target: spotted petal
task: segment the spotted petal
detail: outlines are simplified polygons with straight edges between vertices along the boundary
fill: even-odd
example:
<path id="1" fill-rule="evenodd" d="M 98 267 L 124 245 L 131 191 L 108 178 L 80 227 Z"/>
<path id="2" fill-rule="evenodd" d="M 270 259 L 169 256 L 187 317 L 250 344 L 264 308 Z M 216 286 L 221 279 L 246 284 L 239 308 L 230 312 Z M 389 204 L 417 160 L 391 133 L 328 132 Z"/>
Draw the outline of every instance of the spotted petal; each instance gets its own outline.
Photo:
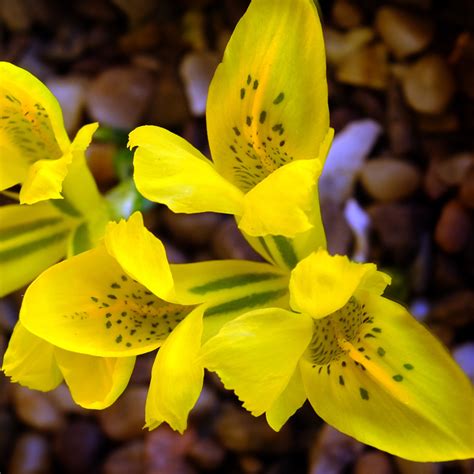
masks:
<path id="1" fill-rule="evenodd" d="M 222 327 L 219 333 L 203 345 L 203 363 L 205 367 L 217 373 L 227 388 L 233 389 L 249 411 L 256 416 L 260 415 L 271 408 L 288 385 L 297 367 L 298 361 L 310 341 L 312 332 L 312 319 L 304 315 L 298 315 L 282 309 L 270 308 L 252 311 L 231 321 Z M 273 416 L 277 427 L 289 413 L 282 414 L 274 412 Z"/>
<path id="2" fill-rule="evenodd" d="M 163 422 L 167 422 L 172 428 L 182 433 L 186 429 L 188 414 L 197 401 L 202 388 L 204 373 L 203 367 L 198 359 L 201 347 L 202 323 L 202 308 L 197 308 L 180 323 L 171 334 L 160 349 L 153 366 L 151 382 L 146 404 L 146 425 L 149 429 L 153 429 Z"/>
<path id="3" fill-rule="evenodd" d="M 318 320 L 319 344 L 313 339 L 308 353 L 301 361 L 302 374 L 308 397 L 316 412 L 326 421 L 341 431 L 363 442 L 398 456 L 417 461 L 438 461 L 469 458 L 474 456 L 473 392 L 469 381 L 438 341 L 399 305 L 377 295 L 366 293 L 364 300 L 330 321 Z M 349 319 L 353 321 L 354 311 L 358 313 L 362 311 L 360 324 L 355 332 L 346 326 Z M 322 334 L 322 328 L 328 331 Z"/>
<path id="4" fill-rule="evenodd" d="M 250 189 L 279 167 L 296 159 L 308 159 L 318 157 L 321 145 L 329 129 L 328 97 L 326 79 L 326 68 L 322 30 L 313 0 L 283 0 L 276 3 L 271 0 L 254 0 L 238 24 L 227 46 L 222 63 L 218 67 L 210 86 L 207 107 L 207 116 L 209 143 L 216 168 L 221 174 L 245 192 Z"/>
<path id="5" fill-rule="evenodd" d="M 162 128 L 151 126 L 143 126 L 137 128 L 130 133 L 129 140 L 129 147 L 139 147 L 135 150 L 134 161 L 134 177 L 137 188 L 143 196 L 153 201 L 165 204 L 174 212 L 193 213 L 210 211 L 231 214 L 241 214 L 243 195 L 235 186 L 219 175 L 210 161 L 184 139 Z"/>
<path id="6" fill-rule="evenodd" d="M 121 395 L 128 384 L 135 362 L 135 357 L 105 358 L 76 353 L 55 348 L 55 357 L 71 393 L 72 397 L 76 404 L 89 409 L 103 409 L 111 405 Z"/>
<path id="7" fill-rule="evenodd" d="M 159 347 L 173 329 L 193 307 L 168 303 L 158 298 L 147 288 L 136 281 L 109 255 L 104 245 L 68 259 L 46 270 L 29 287 L 25 295 L 19 318 L 27 329 L 46 340 L 66 350 L 103 357 L 130 356 L 150 351 Z M 134 248 L 129 249 L 133 254 Z"/>
<path id="8" fill-rule="evenodd" d="M 31 333 L 18 321 L 15 327 L 7 349 L 4 355 L 2 370 L 11 380 L 29 388 L 42 391 L 49 391 L 54 389 L 62 382 L 63 378 L 55 358 L 55 350 L 54 346 Z"/>

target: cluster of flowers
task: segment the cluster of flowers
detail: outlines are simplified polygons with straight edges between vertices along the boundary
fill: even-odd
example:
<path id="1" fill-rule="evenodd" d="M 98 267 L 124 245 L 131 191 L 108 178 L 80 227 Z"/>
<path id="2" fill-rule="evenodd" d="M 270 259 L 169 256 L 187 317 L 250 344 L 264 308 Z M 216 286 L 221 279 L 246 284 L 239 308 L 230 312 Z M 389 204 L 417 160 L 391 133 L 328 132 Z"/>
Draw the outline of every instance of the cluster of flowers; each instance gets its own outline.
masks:
<path id="1" fill-rule="evenodd" d="M 440 343 L 398 304 L 381 296 L 391 278 L 369 263 L 363 264 L 327 252 L 318 199 L 318 179 L 331 143 L 323 37 L 318 14 L 312 0 L 254 0 L 234 31 L 210 87 L 207 106 L 207 123 L 212 162 L 183 139 L 159 127 L 142 126 L 129 135 L 129 146 L 134 149 L 134 181 L 142 195 L 179 213 L 217 212 L 234 215 L 242 234 L 267 263 L 231 260 L 169 265 L 162 242 L 146 229 L 140 212 L 115 223 L 88 170 L 84 153 L 98 124 L 85 125 L 71 144 L 63 127 L 60 106 L 46 87 L 24 70 L 1 62 L 0 190 L 20 184 L 19 203 L 0 208 L 0 242 L 1 294 L 6 294 L 35 279 L 24 295 L 19 319 L 4 358 L 3 370 L 13 381 L 37 390 L 50 391 L 64 380 L 77 404 L 98 410 L 113 404 L 128 384 L 137 355 L 157 350 L 146 406 L 146 425 L 150 430 L 165 422 L 182 433 L 202 388 L 204 369 L 215 371 L 255 417 L 264 414 L 270 426 L 277 431 L 308 398 L 318 415 L 341 431 L 371 445 L 409 459 L 431 461 L 471 457 L 474 453 L 472 422 L 472 387 Z"/>

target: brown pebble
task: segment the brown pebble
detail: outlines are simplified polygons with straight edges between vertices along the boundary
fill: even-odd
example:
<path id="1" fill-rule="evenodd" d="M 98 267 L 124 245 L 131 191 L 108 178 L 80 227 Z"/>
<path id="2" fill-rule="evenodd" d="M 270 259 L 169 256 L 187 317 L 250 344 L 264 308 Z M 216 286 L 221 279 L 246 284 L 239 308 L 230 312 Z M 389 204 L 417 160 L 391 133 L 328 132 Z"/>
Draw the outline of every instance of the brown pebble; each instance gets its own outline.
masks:
<path id="1" fill-rule="evenodd" d="M 401 458 L 395 457 L 395 462 L 397 467 L 400 474 L 439 474 L 441 471 L 441 465 L 436 463 L 424 463 L 411 461 Z"/>
<path id="2" fill-rule="evenodd" d="M 470 290 L 457 290 L 435 302 L 429 314 L 429 320 L 437 322 L 445 322 L 445 323 L 455 327 L 461 327 L 467 325 L 471 320 L 474 313 L 474 292 Z"/>
<path id="3" fill-rule="evenodd" d="M 92 142 L 86 152 L 88 165 L 95 179 L 100 186 L 109 186 L 118 180 L 117 179 L 114 162 L 114 158 L 116 155 L 118 150 L 116 145 L 111 143 L 102 143 Z"/>
<path id="4" fill-rule="evenodd" d="M 210 438 L 198 438 L 190 447 L 189 451 L 187 453 L 187 457 L 200 468 L 207 471 L 216 469 L 223 463 L 226 453 L 223 447 L 222 447 L 215 441 Z"/>
<path id="5" fill-rule="evenodd" d="M 79 414 L 83 415 L 89 412 L 84 408 L 76 404 L 73 399 L 68 388 L 65 384 L 60 384 L 57 388 L 51 391 L 46 393 L 47 396 L 54 404 L 60 411 L 66 414 Z"/>
<path id="6" fill-rule="evenodd" d="M 456 200 L 450 200 L 443 208 L 435 229 L 435 240 L 441 249 L 448 253 L 455 253 L 459 252 L 466 246 L 471 234 L 471 218 L 467 210 Z"/>
<path id="7" fill-rule="evenodd" d="M 396 159 L 388 158 L 379 158 L 365 163 L 362 168 L 360 174 L 361 183 L 368 194 L 377 200 L 386 202 L 395 201 L 409 196 L 415 192 L 420 182 L 420 174 L 417 168 L 408 162 Z"/>
<path id="8" fill-rule="evenodd" d="M 423 188 L 426 194 L 430 199 L 435 200 L 441 197 L 448 191 L 449 187 L 440 177 L 437 170 L 437 163 L 438 159 L 431 159 L 429 163 L 428 168 L 425 173 L 423 177 Z"/>
<path id="9" fill-rule="evenodd" d="M 103 474 L 143 474 L 145 471 L 145 451 L 144 442 L 141 440 L 137 440 L 124 445 L 112 451 L 106 459 L 103 468 Z"/>
<path id="10" fill-rule="evenodd" d="M 88 112 L 92 119 L 98 121 L 100 124 L 128 131 L 139 124 L 149 104 L 153 91 L 153 78 L 147 70 L 131 67 L 115 67 L 105 71 L 93 80 L 88 90 L 86 100 Z"/>
<path id="11" fill-rule="evenodd" d="M 357 3 L 351 1 L 345 0 L 336 0 L 332 8 L 331 14 L 334 24 L 340 28 L 345 29 L 351 29 L 356 27 L 361 24 L 363 19 L 363 15 L 361 10 Z"/>
<path id="12" fill-rule="evenodd" d="M 18 438 L 15 445 L 9 465 L 8 474 L 47 474 L 52 472 L 52 467 L 51 450 L 47 439 L 40 434 L 32 433 L 25 433 Z"/>
<path id="13" fill-rule="evenodd" d="M 439 55 L 432 54 L 424 56 L 407 69 L 403 77 L 403 89 L 405 98 L 410 106 L 417 112 L 429 114 L 439 114 L 443 112 L 449 104 L 453 97 L 456 88 L 453 74 L 445 60 Z"/>
<path id="14" fill-rule="evenodd" d="M 106 409 L 98 412 L 97 416 L 100 424 L 103 430 L 108 437 L 115 440 L 128 440 L 140 436 L 143 432 L 145 409 L 145 402 L 147 394 L 147 388 L 140 386 L 129 386 L 123 394 L 113 405 Z"/>
<path id="15" fill-rule="evenodd" d="M 382 452 L 376 451 L 370 451 L 363 453 L 357 460 L 353 472 L 355 474 L 392 474 L 394 471 L 388 455 Z"/>
<path id="16" fill-rule="evenodd" d="M 389 6 L 382 6 L 377 10 L 375 20 L 375 28 L 381 36 L 384 42 L 390 50 L 398 59 L 402 59 L 406 57 L 420 52 L 426 48 L 432 40 L 434 28 L 430 18 L 417 16 L 401 9 Z"/>
<path id="17" fill-rule="evenodd" d="M 459 186 L 471 169 L 474 171 L 474 153 L 464 152 L 466 153 L 460 153 L 450 156 L 443 160 L 435 160 L 434 163 L 435 170 L 442 182 L 449 186 Z"/>
<path id="18" fill-rule="evenodd" d="M 16 384 L 12 386 L 12 396 L 16 414 L 18 418 L 28 425 L 41 431 L 58 431 L 63 426 L 63 418 L 61 413 L 48 396 L 44 393 L 26 388 Z"/>
<path id="19" fill-rule="evenodd" d="M 466 174 L 462 180 L 459 192 L 459 198 L 462 203 L 466 206 L 472 209 L 474 208 L 474 167 L 472 167 Z"/>

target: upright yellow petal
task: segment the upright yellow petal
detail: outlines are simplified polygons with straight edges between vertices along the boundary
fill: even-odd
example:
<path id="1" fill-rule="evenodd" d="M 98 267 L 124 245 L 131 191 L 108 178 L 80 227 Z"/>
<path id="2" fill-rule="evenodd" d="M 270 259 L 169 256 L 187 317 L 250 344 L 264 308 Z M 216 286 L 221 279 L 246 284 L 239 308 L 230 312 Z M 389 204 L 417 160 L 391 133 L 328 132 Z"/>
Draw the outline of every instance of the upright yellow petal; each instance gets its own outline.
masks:
<path id="1" fill-rule="evenodd" d="M 103 409 L 114 403 L 123 392 L 128 384 L 135 364 L 135 357 L 105 358 L 76 353 L 55 348 L 55 357 L 58 365 L 70 390 L 72 397 L 76 404 L 89 409 Z"/>
<path id="2" fill-rule="evenodd" d="M 10 377 L 12 382 L 16 382 L 31 389 L 43 391 L 49 391 L 54 389 L 62 382 L 63 378 L 55 359 L 54 346 L 26 330 L 22 324 L 18 322 L 15 327 L 6 351 L 4 357 L 2 369 L 6 376 Z"/>
<path id="3" fill-rule="evenodd" d="M 346 304 L 362 283 L 370 286 L 371 281 L 380 290 L 380 281 L 387 283 L 384 279 L 376 279 L 377 272 L 375 264 L 363 264 L 352 262 L 345 256 L 330 256 L 326 250 L 320 249 L 301 261 L 291 273 L 290 284 L 290 305 L 296 311 L 303 312 L 315 318 L 321 318 L 327 316 L 341 308 Z M 370 281 L 366 278 L 367 274 L 371 275 Z"/>
<path id="4" fill-rule="evenodd" d="M 207 107 L 208 136 L 212 155 L 218 171 L 245 192 L 250 189 L 279 167 L 296 159 L 309 159 L 318 157 L 321 145 L 329 129 L 328 99 L 324 45 L 320 21 L 313 0 L 254 0 L 238 24 L 227 46 L 222 63 L 218 68 L 210 86 Z"/>
<path id="5" fill-rule="evenodd" d="M 153 429 L 163 422 L 167 422 L 173 429 L 182 433 L 186 429 L 188 416 L 199 396 L 203 385 L 204 370 L 198 358 L 201 349 L 202 321 L 202 308 L 197 308 L 184 319 L 173 331 L 158 352 L 152 371 L 152 377 L 146 403 L 146 425 L 149 429 Z"/>
<path id="6" fill-rule="evenodd" d="M 118 263 L 126 273 L 146 287 L 157 296 L 168 299 L 173 294 L 173 280 L 163 243 L 144 227 L 142 214 L 136 211 L 127 221 L 121 220 L 118 224 L 112 222 L 108 224 L 104 240 L 108 252 Z"/>
<path id="7" fill-rule="evenodd" d="M 129 147 L 137 147 L 134 157 L 134 177 L 137 188 L 143 196 L 153 201 L 165 204 L 174 212 L 193 213 L 211 211 L 237 215 L 241 214 L 243 194 L 237 188 L 217 173 L 212 163 L 184 139 L 162 128 L 151 126 L 143 126 L 137 128 L 130 133 L 129 140 Z"/>
<path id="8" fill-rule="evenodd" d="M 29 287 L 25 294 L 19 318 L 28 330 L 63 349 L 95 356 L 110 357 L 132 356 L 153 350 L 160 346 L 175 326 L 191 311 L 194 307 L 169 303 L 158 298 L 147 288 L 134 280 L 107 252 L 104 245 L 70 258 L 46 270 Z"/>
<path id="9" fill-rule="evenodd" d="M 352 319 L 353 313 L 347 313 L 345 320 L 338 319 L 330 324 L 340 325 L 337 340 L 340 349 L 322 353 L 321 349 L 311 357 L 304 357 L 301 362 L 302 375 L 308 397 L 318 415 L 341 431 L 363 442 L 398 456 L 416 461 L 440 461 L 474 457 L 474 401 L 472 387 L 466 376 L 451 358 L 444 347 L 401 306 L 382 297 L 366 292 L 364 300 L 359 301 L 359 311 L 363 311 L 363 320 L 356 333 L 348 338 L 345 324 Z"/>
<path id="10" fill-rule="evenodd" d="M 310 341 L 312 334 L 312 319 L 304 315 L 298 315 L 282 309 L 268 308 L 246 313 L 223 326 L 219 333 L 204 344 L 202 360 L 205 367 L 218 373 L 226 388 L 234 390 L 246 409 L 257 417 L 271 408 L 288 385 L 297 367 L 298 361 Z M 284 416 L 275 413 L 275 426 L 279 424 Z"/>

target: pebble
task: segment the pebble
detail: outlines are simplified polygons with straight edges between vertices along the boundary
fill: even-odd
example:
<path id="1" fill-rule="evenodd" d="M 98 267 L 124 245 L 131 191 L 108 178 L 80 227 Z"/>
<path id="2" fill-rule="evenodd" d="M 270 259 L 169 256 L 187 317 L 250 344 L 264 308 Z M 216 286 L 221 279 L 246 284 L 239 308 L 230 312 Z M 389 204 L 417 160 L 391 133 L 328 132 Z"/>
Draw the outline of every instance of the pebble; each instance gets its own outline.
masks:
<path id="1" fill-rule="evenodd" d="M 454 349 L 452 353 L 453 357 L 474 384 L 474 342 L 467 342 L 458 346 Z"/>
<path id="2" fill-rule="evenodd" d="M 106 143 L 92 142 L 86 151 L 86 154 L 88 165 L 96 181 L 100 187 L 106 187 L 111 185 L 117 181 L 116 171 L 114 161 L 118 151 L 118 149 L 116 145 L 112 143 Z"/>
<path id="3" fill-rule="evenodd" d="M 362 22 L 363 18 L 363 14 L 358 5 L 354 2 L 346 0 L 336 0 L 332 8 L 331 14 L 333 22 L 340 28 L 345 29 L 352 29 L 359 26 Z"/>
<path id="4" fill-rule="evenodd" d="M 47 439 L 42 435 L 34 433 L 25 433 L 18 438 L 16 443 L 10 460 L 8 474 L 46 474 L 52 472 L 51 450 Z"/>
<path id="5" fill-rule="evenodd" d="M 456 261 L 454 260 L 453 256 L 447 254 L 441 251 L 437 251 L 435 254 L 432 275 L 432 281 L 436 289 L 440 291 L 444 291 L 455 290 L 464 285 L 465 280 Z"/>
<path id="6" fill-rule="evenodd" d="M 472 320 L 472 314 L 474 314 L 474 291 L 468 290 L 459 290 L 451 292 L 448 296 L 443 297 L 434 304 L 430 313 L 430 320 L 437 322 L 444 322 L 454 327 L 461 327 L 469 324 Z"/>
<path id="7" fill-rule="evenodd" d="M 364 449 L 364 445 L 356 440 L 338 431 L 329 425 L 325 425 L 318 434 L 311 449 L 310 456 L 310 465 L 308 470 L 308 474 L 338 474 L 344 471 L 347 466 L 353 462 Z"/>
<path id="8" fill-rule="evenodd" d="M 104 439 L 97 424 L 90 420 L 78 418 L 70 421 L 57 435 L 55 441 L 55 450 L 57 454 L 57 458 L 64 471 L 70 474 L 78 474 L 91 472 L 96 465 L 101 449 L 104 443 Z"/>
<path id="9" fill-rule="evenodd" d="M 406 460 L 401 458 L 395 457 L 396 465 L 400 474 L 439 474 L 441 471 L 441 465 L 434 463 L 423 463 Z"/>
<path id="10" fill-rule="evenodd" d="M 441 56 L 434 54 L 430 54 L 421 58 L 408 68 L 403 76 L 403 90 L 405 98 L 409 105 L 417 112 L 428 114 L 440 114 L 445 110 L 453 98 L 456 88 L 453 74 L 449 66 Z"/>
<path id="11" fill-rule="evenodd" d="M 7 28 L 13 31 L 25 31 L 30 27 L 33 20 L 30 9 L 25 0 L 18 0 L 14 2 L 6 0 L 0 0 L 0 20 L 4 23 Z"/>
<path id="12" fill-rule="evenodd" d="M 153 91 L 153 77 L 148 71 L 137 68 L 124 66 L 111 68 L 103 72 L 93 80 L 87 92 L 86 100 L 88 113 L 94 121 L 98 121 L 101 125 L 108 126 L 128 131 L 139 124 L 149 106 Z"/>
<path id="13" fill-rule="evenodd" d="M 217 469 L 223 462 L 226 456 L 226 452 L 223 447 L 218 444 L 217 442 L 210 438 L 198 438 L 190 447 L 187 453 L 187 457 L 200 468 L 206 471 Z"/>
<path id="14" fill-rule="evenodd" d="M 238 453 L 265 453 L 267 454 L 284 453 L 291 449 L 291 437 L 290 430 L 286 424 L 279 433 L 271 429 L 263 416 L 256 418 L 241 408 L 230 404 L 224 405 L 220 415 L 216 420 L 214 429 L 217 437 L 222 445 L 229 450 Z"/>
<path id="15" fill-rule="evenodd" d="M 370 451 L 362 454 L 357 460 L 354 467 L 353 474 L 392 474 L 394 471 L 388 455 L 382 452 L 378 451 Z"/>
<path id="16" fill-rule="evenodd" d="M 103 468 L 103 474 L 143 474 L 145 472 L 145 462 L 144 455 L 145 451 L 144 442 L 141 440 L 137 440 L 121 446 L 112 452 L 106 459 Z"/>
<path id="17" fill-rule="evenodd" d="M 379 158 L 365 163 L 360 172 L 360 179 L 363 186 L 370 196 L 377 200 L 386 202 L 395 201 L 409 196 L 413 194 L 419 186 L 421 178 L 420 173 L 416 167 L 406 161 L 390 158 Z"/>
<path id="18" fill-rule="evenodd" d="M 86 91 L 88 86 L 88 81 L 84 78 L 76 76 L 69 76 L 67 77 L 55 77 L 47 80 L 46 84 L 60 104 L 62 110 L 65 128 L 71 138 L 72 138 L 82 124 L 82 118 L 85 106 Z"/>
<path id="19" fill-rule="evenodd" d="M 327 59 L 330 64 L 337 65 L 341 64 L 345 59 L 359 50 L 373 39 L 374 35 L 374 31 L 370 28 L 365 27 L 355 28 L 345 33 L 339 31 L 329 27 L 324 27 L 324 36 Z"/>
<path id="20" fill-rule="evenodd" d="M 110 438 L 116 440 L 128 440 L 140 436 L 143 432 L 145 409 L 145 402 L 147 394 L 147 388 L 143 386 L 129 386 L 123 394 L 113 405 L 97 413 L 97 417 L 104 433 Z"/>
<path id="21" fill-rule="evenodd" d="M 234 259 L 257 260 L 263 260 L 249 245 L 238 229 L 234 219 L 230 218 L 226 218 L 220 223 L 215 232 L 212 241 L 212 246 L 213 252 L 218 259 Z"/>
<path id="22" fill-rule="evenodd" d="M 137 52 L 149 51 L 154 49 L 159 45 L 161 32 L 159 26 L 154 19 L 139 25 L 121 37 L 119 41 L 120 47 L 125 54 L 130 55 Z"/>
<path id="23" fill-rule="evenodd" d="M 440 177 L 438 173 L 437 167 L 438 167 L 437 163 L 440 159 L 434 158 L 430 160 L 430 161 L 427 169 L 423 177 L 423 188 L 425 193 L 430 199 L 435 200 L 441 197 L 448 191 L 449 187 Z"/>
<path id="24" fill-rule="evenodd" d="M 474 167 L 470 167 L 472 168 L 467 172 L 462 181 L 459 192 L 459 198 L 462 203 L 466 206 L 472 209 L 474 208 Z"/>
<path id="25" fill-rule="evenodd" d="M 132 3 L 128 0 L 112 0 L 112 2 L 126 14 L 129 22 L 132 26 L 141 23 L 144 19 L 148 18 L 153 15 L 157 8 L 157 3 L 153 0 L 134 0 Z"/>
<path id="26" fill-rule="evenodd" d="M 65 384 L 60 384 L 57 388 L 53 390 L 46 393 L 47 396 L 60 411 L 65 414 L 79 414 L 83 415 L 89 413 L 86 409 L 76 404 L 73 399 L 68 388 Z"/>
<path id="27" fill-rule="evenodd" d="M 387 85 L 388 75 L 387 52 L 386 47 L 380 43 L 371 44 L 355 51 L 351 54 L 342 60 L 336 71 L 336 78 L 341 82 L 347 84 L 378 89 L 385 89 Z"/>
<path id="28" fill-rule="evenodd" d="M 434 30 L 434 26 L 430 19 L 426 17 L 416 16 L 404 10 L 389 6 L 383 6 L 377 10 L 375 20 L 375 27 L 390 51 L 393 52 L 397 59 L 403 59 L 407 57 L 420 52 L 427 48 L 433 37 Z"/>
<path id="29" fill-rule="evenodd" d="M 215 53 L 209 52 L 194 52 L 186 55 L 181 63 L 179 71 L 184 84 L 190 110 L 194 116 L 201 117 L 205 115 L 206 109 L 207 96 L 210 83 L 216 68 L 219 63 L 219 58 Z"/>
<path id="30" fill-rule="evenodd" d="M 173 241 L 194 247 L 202 247 L 207 244 L 215 232 L 218 225 L 222 220 L 219 214 L 210 212 L 195 214 L 177 214 L 165 207 L 161 215 L 163 222 L 173 238 Z"/>
<path id="31" fill-rule="evenodd" d="M 474 170 L 474 153 L 463 152 L 453 155 L 444 160 L 438 160 L 434 161 L 434 165 L 435 171 L 442 182 L 449 186 L 458 186 L 461 184 L 471 168 Z"/>
<path id="32" fill-rule="evenodd" d="M 328 252 L 332 255 L 336 254 L 343 255 L 348 254 L 352 240 L 352 230 L 344 215 L 344 211 L 342 205 L 334 200 L 333 199 L 321 198 L 320 203 L 322 218 L 327 240 Z"/>
<path id="33" fill-rule="evenodd" d="M 448 253 L 456 253 L 462 251 L 466 246 L 471 235 L 472 229 L 471 217 L 466 209 L 456 200 L 452 200 L 445 204 L 443 208 L 435 229 L 434 237 L 436 242 L 442 250 Z"/>
<path id="34" fill-rule="evenodd" d="M 25 423 L 33 428 L 43 431 L 57 431 L 62 428 L 64 420 L 61 413 L 58 408 L 45 393 L 28 389 L 15 383 L 12 387 L 12 399 L 18 418 Z"/>

